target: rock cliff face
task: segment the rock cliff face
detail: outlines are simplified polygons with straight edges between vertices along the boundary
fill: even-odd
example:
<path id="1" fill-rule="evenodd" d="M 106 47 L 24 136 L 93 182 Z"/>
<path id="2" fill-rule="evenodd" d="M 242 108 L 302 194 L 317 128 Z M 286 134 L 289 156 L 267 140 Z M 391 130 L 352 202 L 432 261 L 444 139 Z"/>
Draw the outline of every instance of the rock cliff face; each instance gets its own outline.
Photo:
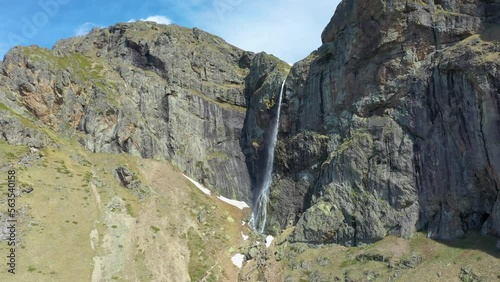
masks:
<path id="1" fill-rule="evenodd" d="M 254 92 L 280 73 L 278 67 L 284 63 L 270 56 L 246 52 L 228 44 L 219 38 L 197 29 L 188 29 L 173 25 L 166 26 L 147 22 L 119 24 L 106 29 L 95 29 L 89 35 L 60 41 L 51 51 L 37 47 L 15 48 L 8 53 L 2 66 L 4 80 L 8 82 L 4 92 L 9 93 L 39 119 L 67 136 L 76 136 L 85 147 L 95 152 L 128 153 L 144 157 L 169 160 L 190 175 L 228 197 L 247 200 L 251 198 L 250 179 L 240 144 L 247 104 Z M 280 81 L 287 74 L 281 74 Z"/>
<path id="2" fill-rule="evenodd" d="M 483 233 L 500 236 L 500 46 L 500 1 L 444 0 L 405 1 L 401 0 L 343 0 L 322 35 L 323 46 L 292 67 L 270 55 L 246 52 L 200 30 L 146 22 L 116 25 L 106 29 L 95 29 L 89 35 L 60 41 L 51 51 L 33 46 L 12 49 L 1 64 L 0 91 L 2 139 L 10 143 L 41 147 L 53 141 L 34 125 L 37 119 L 95 152 L 127 153 L 147 158 L 166 159 L 201 182 L 228 197 L 251 201 L 251 187 L 259 185 L 271 121 L 275 116 L 280 86 L 287 74 L 271 198 L 269 230 L 278 232 L 289 226 L 296 226 L 290 238 L 294 242 L 355 244 L 374 241 L 390 234 L 409 238 L 418 230 L 425 230 L 431 238 L 454 239 L 470 229 L 481 229 Z M 29 114 L 18 115 L 24 108 L 35 117 L 25 121 Z"/>
<path id="3" fill-rule="evenodd" d="M 360 242 L 370 242 L 391 234 L 409 237 L 417 230 L 424 230 L 433 238 L 452 239 L 463 235 L 466 230 L 473 229 L 500 236 L 500 138 L 500 1 L 419 1 L 343 0 L 322 35 L 323 46 L 293 67 L 287 81 L 285 103 L 278 147 L 277 173 L 273 187 L 271 227 L 276 231 L 296 223 L 291 240 L 318 243 L 334 242 L 354 245 Z"/>

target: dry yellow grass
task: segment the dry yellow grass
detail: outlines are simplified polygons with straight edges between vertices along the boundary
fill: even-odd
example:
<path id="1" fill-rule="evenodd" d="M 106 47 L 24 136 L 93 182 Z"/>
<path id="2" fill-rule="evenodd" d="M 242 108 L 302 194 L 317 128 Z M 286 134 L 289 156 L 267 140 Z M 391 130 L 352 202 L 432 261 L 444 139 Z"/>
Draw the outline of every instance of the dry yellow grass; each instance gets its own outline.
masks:
<path id="1" fill-rule="evenodd" d="M 17 171 L 18 181 L 25 187 L 31 186 L 35 189 L 30 194 L 22 193 L 16 203 L 24 210 L 18 219 L 20 249 L 16 250 L 17 261 L 15 281 L 194 281 L 195 273 L 219 281 L 236 281 L 239 270 L 231 262 L 231 248 L 236 251 L 244 243 L 240 233 L 245 227 L 240 225 L 246 213 L 221 201 L 214 196 L 206 196 L 183 177 L 181 173 L 168 163 L 142 159 L 123 154 L 92 154 L 80 147 L 75 141 L 60 140 L 56 135 L 51 136 L 61 144 L 58 149 L 52 148 L 41 150 L 42 158 L 34 161 L 27 168 L 17 164 L 17 160 L 29 153 L 29 148 L 0 144 L 0 155 L 6 156 L 3 162 L 12 162 Z M 117 167 L 124 164 L 135 173 L 146 189 L 142 199 L 138 197 L 138 193 L 122 187 L 113 174 Z M 200 224 L 194 211 L 202 207 L 208 211 L 205 224 Z M 0 272 L 0 281 L 8 281 L 14 277 L 5 270 Z M 7 255 L 7 242 L 0 243 L 0 253 Z M 202 265 L 195 263 L 200 256 L 206 263 Z M 0 211 L 6 210 L 5 202 L 1 202 Z"/>

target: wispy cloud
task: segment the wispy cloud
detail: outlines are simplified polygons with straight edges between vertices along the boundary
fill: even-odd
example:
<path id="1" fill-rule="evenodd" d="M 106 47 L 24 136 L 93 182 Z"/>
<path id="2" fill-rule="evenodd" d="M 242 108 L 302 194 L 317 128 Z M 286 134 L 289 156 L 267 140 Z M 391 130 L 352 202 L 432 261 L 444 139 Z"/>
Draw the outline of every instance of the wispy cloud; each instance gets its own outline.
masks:
<path id="1" fill-rule="evenodd" d="M 74 31 L 75 36 L 83 36 L 87 34 L 95 27 L 103 27 L 93 22 L 86 22 L 75 29 L 75 33 Z"/>
<path id="2" fill-rule="evenodd" d="M 172 23 L 172 20 L 164 16 L 158 15 L 153 15 L 155 16 L 150 16 L 144 19 L 137 20 L 133 19 L 129 20 L 129 22 L 144 21 L 150 21 L 155 22 L 159 24 L 163 24 L 168 25 Z"/>

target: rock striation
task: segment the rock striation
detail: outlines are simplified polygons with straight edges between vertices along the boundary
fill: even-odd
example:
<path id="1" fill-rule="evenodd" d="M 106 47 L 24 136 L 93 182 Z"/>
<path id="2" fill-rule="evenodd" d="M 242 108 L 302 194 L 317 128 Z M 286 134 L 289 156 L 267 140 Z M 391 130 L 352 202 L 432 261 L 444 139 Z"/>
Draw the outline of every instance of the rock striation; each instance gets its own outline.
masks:
<path id="1" fill-rule="evenodd" d="M 417 230 L 424 231 L 432 238 L 453 239 L 461 236 L 469 229 L 482 229 L 483 233 L 500 236 L 500 144 L 500 43 L 500 3 L 496 1 L 419 1 L 343 0 L 322 35 L 323 45 L 304 60 L 294 65 L 288 78 L 277 158 L 277 174 L 272 201 L 273 216 L 271 229 L 277 230 L 296 225 L 290 240 L 299 242 L 355 244 L 374 241 L 389 235 L 411 237 Z"/>
<path id="2" fill-rule="evenodd" d="M 15 100 L 44 123 L 69 137 L 76 137 L 82 145 L 94 152 L 127 153 L 146 158 L 165 159 L 175 164 L 187 174 L 227 197 L 251 201 L 250 178 L 240 144 L 248 100 L 260 87 L 257 83 L 269 83 L 266 77 L 275 78 L 279 72 L 277 66 L 285 63 L 271 56 L 246 52 L 226 43 L 222 39 L 195 28 L 189 29 L 173 25 L 160 25 L 150 22 L 119 24 L 103 29 L 95 29 L 86 36 L 67 39 L 57 43 L 52 51 L 34 46 L 13 48 L 6 56 L 3 65 L 3 75 Z M 258 64 L 265 64 L 267 68 L 257 68 Z M 286 74 L 281 74 L 281 81 Z"/>

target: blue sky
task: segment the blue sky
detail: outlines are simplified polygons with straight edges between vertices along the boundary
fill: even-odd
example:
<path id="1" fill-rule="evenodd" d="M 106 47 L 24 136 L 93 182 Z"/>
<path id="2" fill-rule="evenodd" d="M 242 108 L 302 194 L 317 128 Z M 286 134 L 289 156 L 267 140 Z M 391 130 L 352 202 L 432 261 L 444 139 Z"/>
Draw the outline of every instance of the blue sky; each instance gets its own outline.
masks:
<path id="1" fill-rule="evenodd" d="M 22 0 L 22 4 L 16 1 L 2 1 L 0 13 L 0 59 L 13 45 L 30 45 L 34 44 L 49 48 L 58 40 L 69 37 L 84 34 L 94 27 L 107 27 L 118 22 L 127 22 L 131 20 L 152 20 L 162 23 L 173 23 L 188 27 L 198 27 L 221 37 L 230 43 L 243 49 L 256 52 L 265 51 L 291 63 L 299 61 L 321 45 L 320 36 L 323 29 L 329 21 L 340 0 L 186 0 L 168 0 L 140 1 L 136 0 L 116 1 L 90 0 L 86 1 L 70 0 Z"/>

